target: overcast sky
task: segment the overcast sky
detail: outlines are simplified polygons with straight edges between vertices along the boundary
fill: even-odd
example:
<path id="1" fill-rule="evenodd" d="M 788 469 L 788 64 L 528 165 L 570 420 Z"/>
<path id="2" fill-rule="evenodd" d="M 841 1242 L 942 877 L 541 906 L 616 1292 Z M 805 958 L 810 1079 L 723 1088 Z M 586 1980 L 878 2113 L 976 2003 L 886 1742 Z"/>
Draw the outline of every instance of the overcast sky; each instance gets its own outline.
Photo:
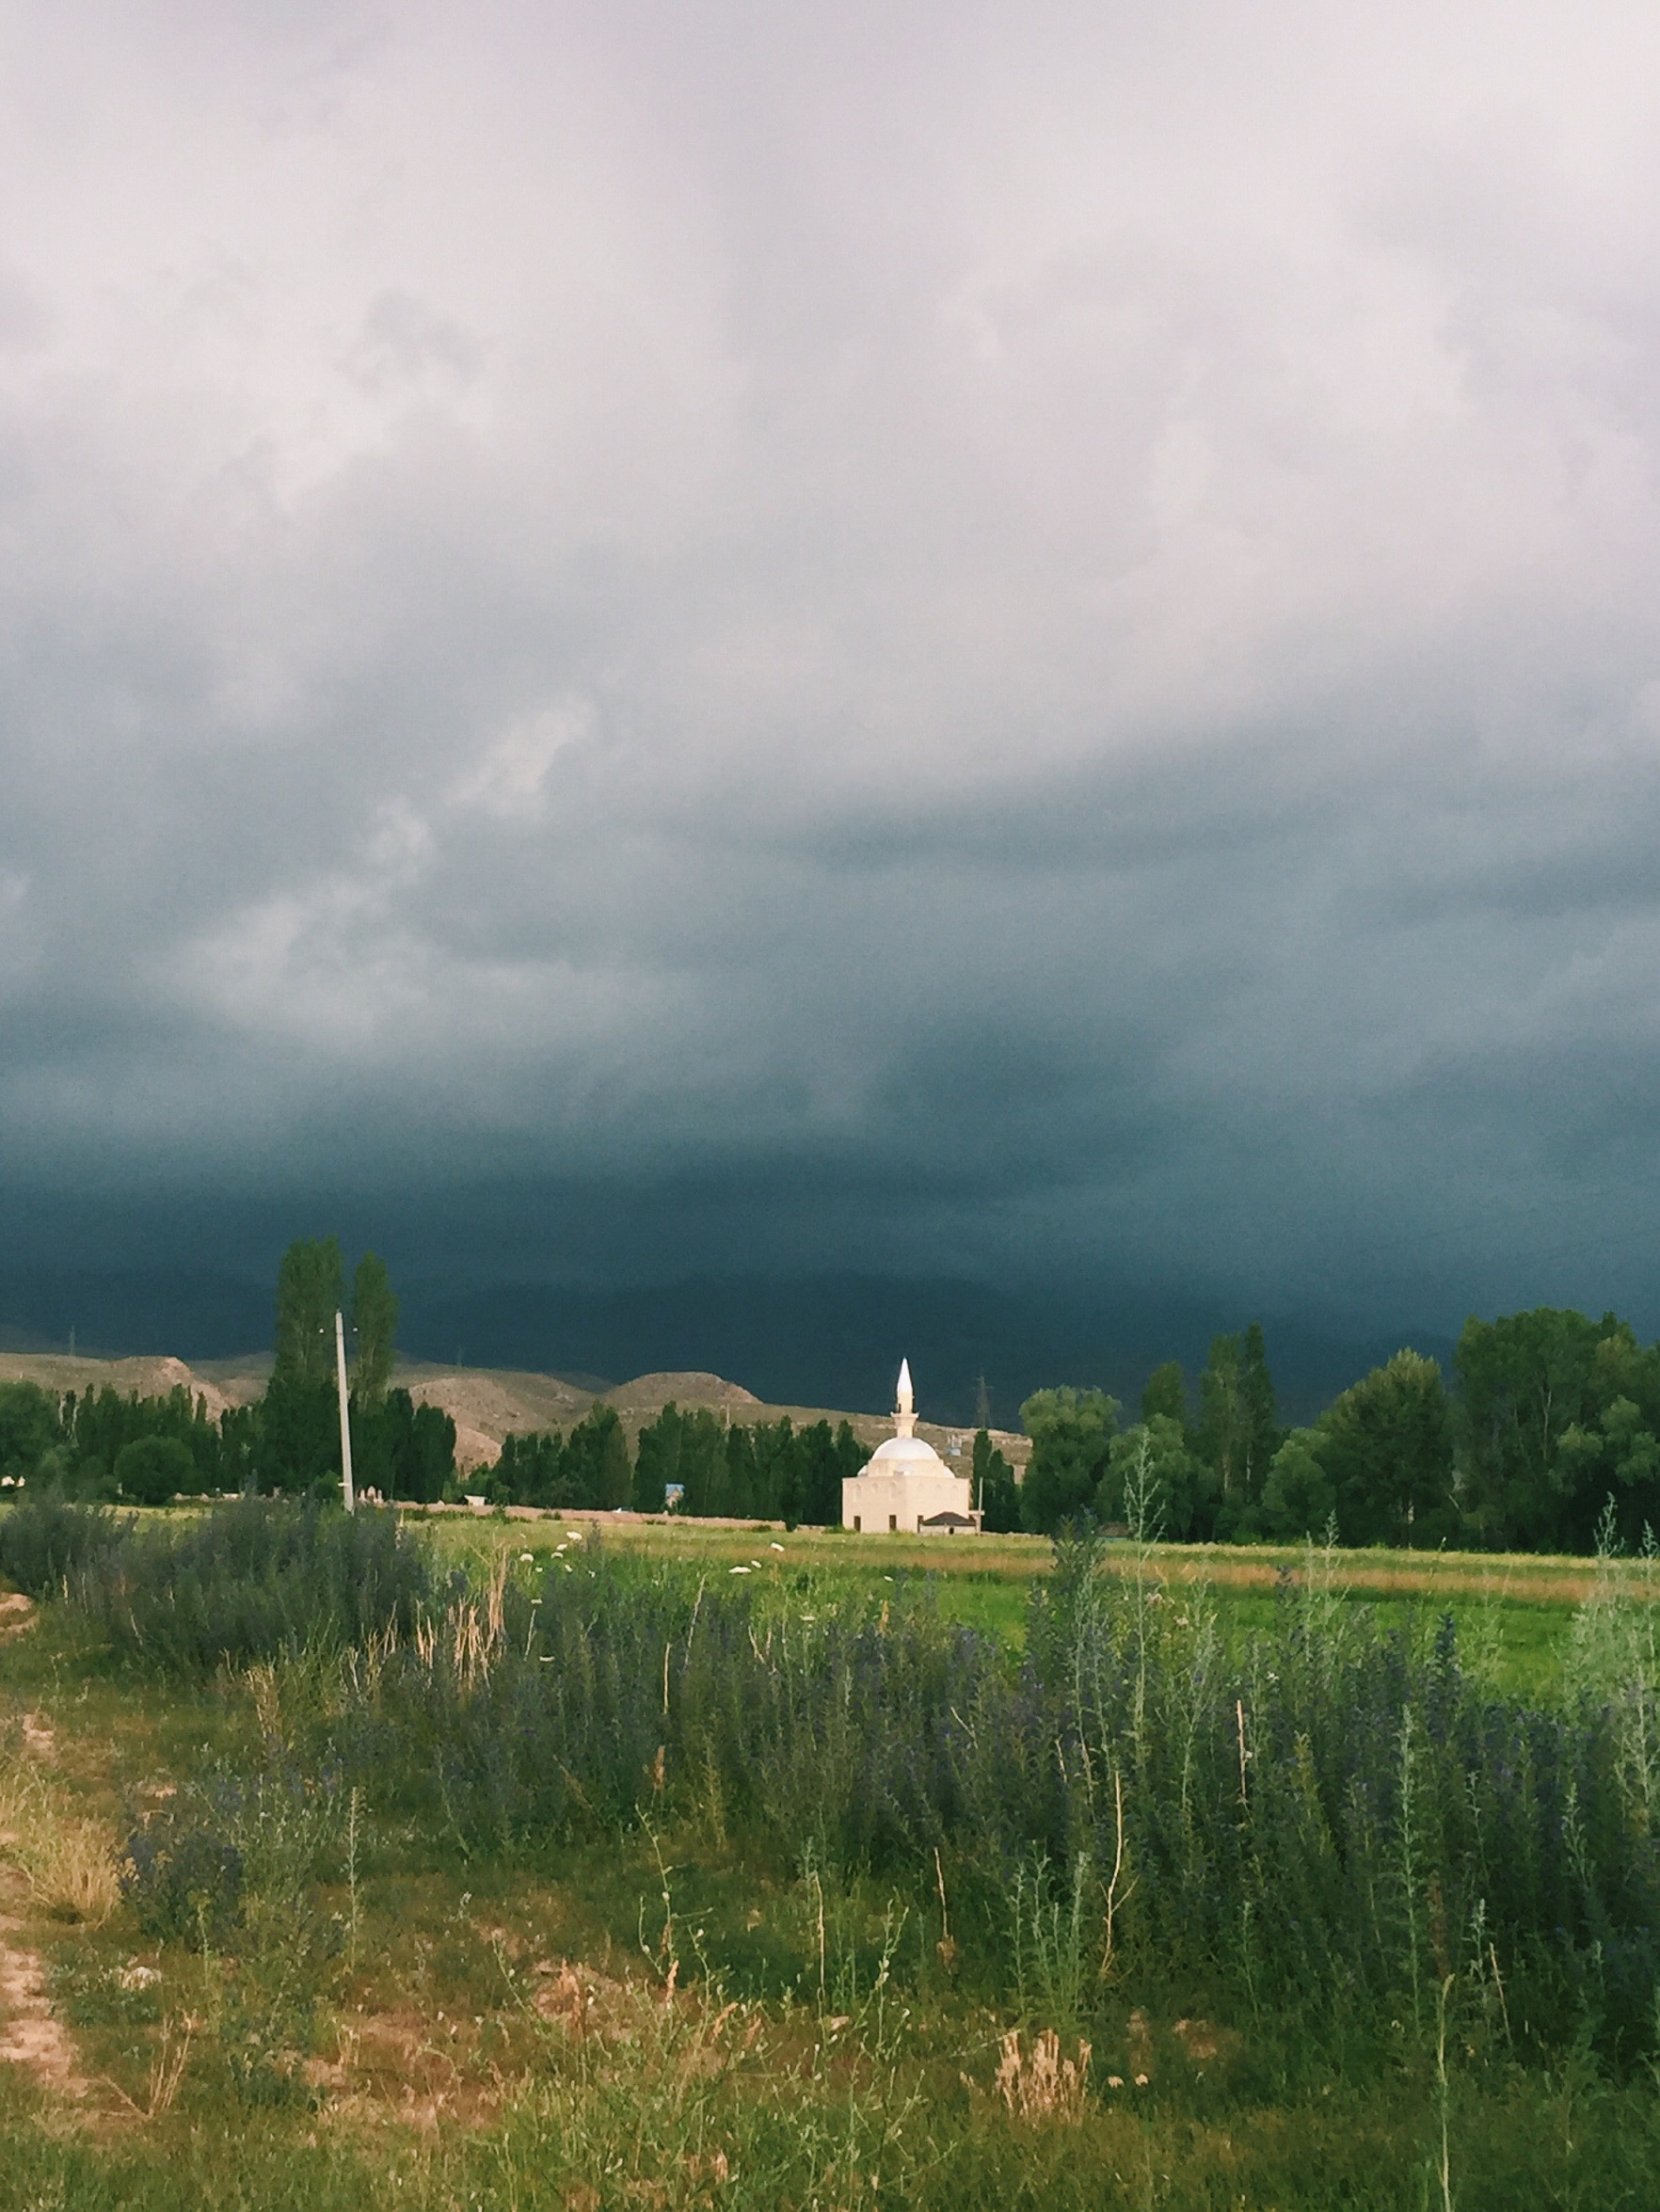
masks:
<path id="1" fill-rule="evenodd" d="M 13 1249 L 112 1264 L 202 1236 L 230 1258 L 349 1219 L 412 1265 L 611 1278 L 838 1266 L 1189 1283 L 1343 1315 L 1454 1321 L 1473 1305 L 1625 1301 L 1660 1328 L 1660 12 L 1649 6 L 777 0 L 360 6 L 294 0 L 7 0 L 0 7 L 0 1163 Z"/>

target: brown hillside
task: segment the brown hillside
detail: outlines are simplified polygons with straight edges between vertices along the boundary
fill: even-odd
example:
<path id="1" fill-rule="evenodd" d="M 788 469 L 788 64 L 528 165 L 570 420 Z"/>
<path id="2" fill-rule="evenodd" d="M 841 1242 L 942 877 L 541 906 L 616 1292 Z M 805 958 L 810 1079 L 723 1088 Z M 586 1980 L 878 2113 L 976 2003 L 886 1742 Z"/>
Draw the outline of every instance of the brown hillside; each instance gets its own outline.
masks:
<path id="1" fill-rule="evenodd" d="M 745 1408 L 758 1408 L 762 1401 L 742 1386 L 710 1373 L 690 1371 L 656 1373 L 639 1377 L 606 1392 L 603 1399 L 622 1415 L 643 1414 L 652 1419 L 670 1402 L 683 1408 L 697 1407 Z"/>
<path id="2" fill-rule="evenodd" d="M 79 1393 L 106 1387 L 143 1397 L 164 1396 L 181 1384 L 206 1400 L 209 1414 L 215 1418 L 232 1404 L 248 1402 L 174 1357 L 161 1356 L 109 1360 L 66 1355 L 0 1352 L 0 1381 L 25 1380 L 60 1394 L 72 1391 Z M 263 1382 L 247 1394 L 258 1395 Z"/>
<path id="3" fill-rule="evenodd" d="M 551 1429 L 567 1430 L 598 1401 L 617 1410 L 631 1448 L 640 1431 L 671 1401 L 686 1411 L 707 1407 L 727 1420 L 752 1422 L 790 1417 L 797 1427 L 846 1419 L 868 1449 L 892 1433 L 892 1416 L 765 1403 L 741 1385 L 701 1370 L 651 1373 L 598 1394 L 559 1377 L 533 1372 L 446 1367 L 430 1362 L 400 1361 L 396 1377 L 418 1402 L 440 1406 L 456 1422 L 456 1464 L 465 1471 L 493 1464 L 506 1434 Z M 268 1353 L 195 1364 L 166 1357 L 106 1360 L 31 1353 L 0 1353 L 0 1379 L 27 1379 L 57 1392 L 110 1386 L 143 1396 L 161 1395 L 182 1383 L 206 1399 L 210 1414 L 256 1400 L 264 1389 L 272 1361 Z M 917 1430 L 951 1464 L 966 1464 L 972 1431 L 920 1420 Z M 1030 1448 L 1023 1435 L 993 1430 L 993 1439 L 1017 1467 L 1023 1467 Z"/>

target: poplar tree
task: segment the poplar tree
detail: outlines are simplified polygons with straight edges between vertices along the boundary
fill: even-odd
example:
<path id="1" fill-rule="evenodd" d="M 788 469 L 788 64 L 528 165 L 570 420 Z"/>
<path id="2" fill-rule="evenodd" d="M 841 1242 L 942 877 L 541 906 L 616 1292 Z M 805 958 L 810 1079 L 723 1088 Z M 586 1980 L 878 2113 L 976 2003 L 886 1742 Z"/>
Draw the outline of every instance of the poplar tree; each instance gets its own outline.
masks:
<path id="1" fill-rule="evenodd" d="M 395 1363 L 395 1335 L 400 1307 L 384 1263 L 373 1252 L 364 1253 L 355 1271 L 352 1302 L 352 1323 L 355 1334 L 355 1356 L 351 1381 L 356 1400 L 367 1408 L 383 1403 Z"/>
<path id="2" fill-rule="evenodd" d="M 334 1362 L 333 1317 L 343 1297 L 343 1265 L 337 1238 L 297 1240 L 289 1246 L 280 1261 L 276 1292 L 276 1331 L 272 1389 L 314 1389 L 331 1381 Z"/>

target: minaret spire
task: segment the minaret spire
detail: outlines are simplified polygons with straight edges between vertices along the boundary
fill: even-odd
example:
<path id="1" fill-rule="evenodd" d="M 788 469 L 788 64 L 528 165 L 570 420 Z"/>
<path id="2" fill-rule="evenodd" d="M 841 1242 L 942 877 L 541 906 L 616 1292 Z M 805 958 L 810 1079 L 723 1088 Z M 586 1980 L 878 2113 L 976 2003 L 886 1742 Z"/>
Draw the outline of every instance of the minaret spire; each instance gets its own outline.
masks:
<path id="1" fill-rule="evenodd" d="M 916 1419 L 913 1386 L 907 1359 L 902 1359 L 899 1375 L 896 1397 L 896 1434 L 902 1438 L 910 1438 L 915 1434 Z"/>

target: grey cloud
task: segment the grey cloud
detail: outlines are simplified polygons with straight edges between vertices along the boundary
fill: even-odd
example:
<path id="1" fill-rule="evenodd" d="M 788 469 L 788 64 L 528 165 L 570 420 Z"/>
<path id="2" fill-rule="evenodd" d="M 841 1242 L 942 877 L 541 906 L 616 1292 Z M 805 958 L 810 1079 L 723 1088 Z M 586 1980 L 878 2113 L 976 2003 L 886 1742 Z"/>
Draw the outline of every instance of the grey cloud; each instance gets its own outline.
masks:
<path id="1" fill-rule="evenodd" d="M 1367 1309 L 1414 1298 L 1442 1317 L 1527 1277 L 1527 1252 L 1599 1235 L 1608 1277 L 1652 1302 L 1653 1179 L 1642 1162 L 1653 1078 L 1659 650 L 1653 160 L 1635 128 L 1648 17 L 1613 10 L 1594 42 L 1566 8 L 1397 13 L 1217 9 L 758 10 L 486 7 L 471 16 L 201 10 L 180 0 L 140 55 L 117 10 L 22 11 L 40 68 L 1 131 L 0 590 L 0 1086 L 8 1199 L 31 1223 L 78 1190 L 152 1193 L 152 1216 L 267 1222 L 325 1189 L 428 1223 L 431 1249 L 552 1268 L 972 1265 L 1007 1276 L 1109 1267 Z"/>

